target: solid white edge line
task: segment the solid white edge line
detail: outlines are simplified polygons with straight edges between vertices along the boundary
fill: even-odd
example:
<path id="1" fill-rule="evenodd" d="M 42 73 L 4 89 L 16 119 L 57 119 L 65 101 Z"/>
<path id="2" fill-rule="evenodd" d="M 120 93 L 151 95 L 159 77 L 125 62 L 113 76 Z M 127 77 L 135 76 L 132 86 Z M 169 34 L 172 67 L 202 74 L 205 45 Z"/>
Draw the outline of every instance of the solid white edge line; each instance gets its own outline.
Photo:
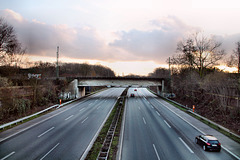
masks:
<path id="1" fill-rule="evenodd" d="M 124 112 L 123 117 L 124 115 L 123 119 L 121 129 L 122 127 L 120 137 L 120 146 L 119 149 L 120 147 L 119 152 L 117 155 L 118 155 L 117 159 L 118 157 L 118 160 L 121 160 L 122 154 L 123 141 L 124 137 L 125 123 L 126 116 L 126 112 L 127 108 L 126 110 L 127 99 L 126 99 L 124 108 Z"/>
<path id="2" fill-rule="evenodd" d="M 156 112 L 158 115 L 159 117 L 160 115 L 158 111 L 157 110 Z"/>
<path id="3" fill-rule="evenodd" d="M 196 127 L 186 120 L 172 110 L 164 104 L 157 99 L 156 98 L 157 101 L 167 108 L 173 113 L 183 120 L 191 126 L 200 132 L 200 133 L 205 134 L 205 133 Z M 222 146 L 223 150 L 224 149 L 234 157 L 240 160 L 240 156 L 239 158 L 237 155 L 230 151 L 226 148 Z"/>
<path id="4" fill-rule="evenodd" d="M 240 157 L 239 157 L 229 150 L 222 145 L 222 148 L 228 152 L 237 159 L 240 160 Z"/>
<path id="5" fill-rule="evenodd" d="M 109 112 L 108 114 L 99 128 L 93 138 L 90 142 L 88 146 L 80 158 L 80 160 L 84 160 L 86 158 L 87 154 L 90 150 L 99 133 L 104 125 L 106 121 L 113 109 L 117 102 L 117 98 L 112 108 Z"/>
<path id="6" fill-rule="evenodd" d="M 49 129 L 38 136 L 38 138 L 39 138 L 49 132 L 53 129 L 55 128 L 53 127 Z"/>
<path id="7" fill-rule="evenodd" d="M 81 123 L 84 123 L 88 118 L 87 116 Z"/>
<path id="8" fill-rule="evenodd" d="M 16 153 L 14 151 L 12 152 L 6 156 L 1 159 L 1 160 L 5 160 L 6 159 Z"/>
<path id="9" fill-rule="evenodd" d="M 184 121 L 194 128 L 200 132 L 200 133 L 205 134 L 205 133 L 196 127 L 186 120 L 176 113 L 171 109 L 157 99 L 156 100 L 168 109 L 173 113 L 183 120 Z"/>
<path id="10" fill-rule="evenodd" d="M 67 118 L 64 120 L 67 120 L 73 117 L 75 115 L 72 115 Z"/>
<path id="11" fill-rule="evenodd" d="M 191 153 L 194 153 L 191 149 L 182 139 L 183 138 L 178 137 L 180 140 Z"/>
<path id="12" fill-rule="evenodd" d="M 143 120 L 146 125 L 146 122 L 143 116 Z"/>
<path id="13" fill-rule="evenodd" d="M 64 112 L 68 111 L 68 110 L 73 108 L 80 104 L 81 103 L 85 102 L 85 101 L 89 99 L 86 99 L 76 104 L 71 107 L 57 113 L 56 114 L 49 117 L 45 119 L 43 119 L 43 120 L 38 122 L 23 129 L 18 132 L 15 133 L 11 135 L 0 140 L 0 142 L 2 142 L 20 133 L 22 133 L 22 132 L 27 130 L 33 127 L 46 121 Z"/>
<path id="14" fill-rule="evenodd" d="M 54 146 L 51 150 L 44 155 L 40 160 L 42 160 L 55 149 L 60 143 L 58 143 L 58 144 Z"/>
<path id="15" fill-rule="evenodd" d="M 172 127 L 164 120 L 165 124 L 170 128 Z"/>
<path id="16" fill-rule="evenodd" d="M 160 160 L 159 154 L 158 153 L 154 144 L 153 143 L 153 147 L 157 156 L 158 160 Z"/>

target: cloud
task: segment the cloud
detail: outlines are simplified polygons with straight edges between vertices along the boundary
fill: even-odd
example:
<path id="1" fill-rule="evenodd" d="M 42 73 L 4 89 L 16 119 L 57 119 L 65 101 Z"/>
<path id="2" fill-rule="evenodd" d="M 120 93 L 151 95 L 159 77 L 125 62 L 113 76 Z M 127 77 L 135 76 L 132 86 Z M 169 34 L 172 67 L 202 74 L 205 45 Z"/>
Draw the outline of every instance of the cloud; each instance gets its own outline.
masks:
<path id="1" fill-rule="evenodd" d="M 81 59 L 98 60 L 111 62 L 118 61 L 153 61 L 156 63 L 165 64 L 167 58 L 175 54 L 177 42 L 181 40 L 188 35 L 200 30 L 200 28 L 187 25 L 175 16 L 169 16 L 149 21 L 149 28 L 144 30 L 134 29 L 127 31 L 124 30 L 113 33 L 118 37 L 108 44 L 103 35 L 100 35 L 98 30 L 92 27 L 87 26 L 71 27 L 67 25 L 49 25 L 34 19 L 35 20 L 30 21 L 26 19 L 19 14 L 11 10 L 7 9 L 5 10 L 0 10 L 0 16 L 5 18 L 8 23 L 14 26 L 18 37 L 23 46 L 27 48 L 27 55 L 33 55 L 49 57 L 56 57 L 56 49 L 58 45 L 60 48 L 60 57 L 65 57 L 70 58 Z M 232 51 L 236 42 L 240 40 L 240 34 L 234 34 L 236 35 L 224 36 L 217 36 L 217 38 L 223 42 L 223 47 L 227 48 L 226 50 Z"/>
<path id="2" fill-rule="evenodd" d="M 220 35 L 215 36 L 216 40 L 222 43 L 222 47 L 226 52 L 228 55 L 228 56 L 233 53 L 233 50 L 236 49 L 237 45 L 235 44 L 238 42 L 240 42 L 240 32 L 239 34 L 225 35 L 224 36 Z"/>
<path id="3" fill-rule="evenodd" d="M 119 37 L 120 38 L 109 44 L 112 46 L 117 47 L 129 52 L 133 56 L 138 60 L 153 60 L 159 63 L 165 63 L 166 59 L 170 56 L 174 54 L 176 50 L 177 42 L 181 39 L 190 31 L 196 31 L 200 29 L 194 27 L 188 26 L 181 21 L 177 18 L 173 16 L 169 16 L 164 18 L 150 21 L 150 23 L 154 29 L 145 31 L 139 30 L 134 29 L 127 32 L 125 31 L 118 32 Z"/>
<path id="4" fill-rule="evenodd" d="M 103 39 L 99 36 L 97 32 L 94 28 L 86 27 L 72 28 L 66 25 L 50 25 L 40 22 L 36 20 L 29 21 L 25 19 L 20 15 L 11 10 L 7 9 L 0 11 L 0 16 L 4 17 L 9 24 L 13 25 L 16 31 L 18 37 L 23 46 L 27 48 L 27 54 L 31 55 L 46 56 L 55 57 L 56 53 L 56 47 L 60 45 L 61 56 L 72 58 L 89 59 L 98 59 L 103 60 L 110 56 L 106 54 L 110 51 L 106 51 L 107 47 Z"/>

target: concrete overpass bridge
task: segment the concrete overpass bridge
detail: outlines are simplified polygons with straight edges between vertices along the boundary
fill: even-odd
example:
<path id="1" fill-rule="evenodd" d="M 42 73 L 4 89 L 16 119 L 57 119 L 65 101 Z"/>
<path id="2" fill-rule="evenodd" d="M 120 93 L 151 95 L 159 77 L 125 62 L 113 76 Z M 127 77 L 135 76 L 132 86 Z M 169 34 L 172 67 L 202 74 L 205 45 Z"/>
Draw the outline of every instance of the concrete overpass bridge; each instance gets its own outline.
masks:
<path id="1" fill-rule="evenodd" d="M 164 85 L 165 81 L 167 81 L 170 79 L 162 78 L 157 78 L 141 77 L 137 78 L 127 77 L 66 77 L 66 78 L 70 83 L 68 87 L 68 89 L 66 89 L 67 93 L 71 95 L 67 95 L 76 98 L 78 98 L 84 96 L 86 92 L 85 89 L 85 87 L 92 86 L 99 86 L 118 87 L 143 87 L 156 86 L 159 93 L 162 92 L 164 92 Z"/>

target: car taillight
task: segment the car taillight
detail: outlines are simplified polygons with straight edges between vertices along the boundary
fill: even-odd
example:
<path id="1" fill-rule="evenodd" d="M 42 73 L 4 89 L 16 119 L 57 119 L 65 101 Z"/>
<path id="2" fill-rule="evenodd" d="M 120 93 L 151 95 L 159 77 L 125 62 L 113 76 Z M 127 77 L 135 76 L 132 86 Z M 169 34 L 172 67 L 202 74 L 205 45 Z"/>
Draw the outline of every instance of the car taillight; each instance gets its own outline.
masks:
<path id="1" fill-rule="evenodd" d="M 221 143 L 219 143 L 217 144 L 221 146 Z"/>
<path id="2" fill-rule="evenodd" d="M 212 145 L 210 143 L 206 143 L 208 145 Z"/>

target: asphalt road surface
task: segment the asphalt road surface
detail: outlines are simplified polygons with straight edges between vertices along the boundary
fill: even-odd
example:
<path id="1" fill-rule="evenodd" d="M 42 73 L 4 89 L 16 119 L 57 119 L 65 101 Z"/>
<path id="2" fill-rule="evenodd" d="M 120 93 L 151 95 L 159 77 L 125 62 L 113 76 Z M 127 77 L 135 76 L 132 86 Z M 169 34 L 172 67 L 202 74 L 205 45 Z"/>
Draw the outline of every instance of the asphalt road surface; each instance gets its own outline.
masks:
<path id="1" fill-rule="evenodd" d="M 124 88 L 112 88 L 91 96 L 84 100 L 73 103 L 63 107 L 64 109 L 59 109 L 59 111 L 55 111 L 56 113 L 46 120 L 38 124 L 33 126 L 26 130 L 8 138 L 0 142 L 0 159 L 22 160 L 45 159 L 67 159 L 71 160 L 80 159 L 83 155 L 102 124 L 112 109 L 118 98 L 121 94 Z"/>
<path id="2" fill-rule="evenodd" d="M 209 152 L 203 151 L 202 147 L 194 143 L 195 136 L 202 134 L 199 131 L 184 121 L 175 114 L 169 110 L 165 104 L 161 100 L 144 88 L 139 88 L 135 92 L 133 88 L 130 88 L 128 92 L 128 98 L 126 102 L 126 106 L 123 131 L 123 137 L 121 140 L 121 144 L 119 153 L 122 160 L 161 160 L 209 160 L 229 160 L 236 159 L 222 149 L 221 152 Z M 130 97 L 131 92 L 135 94 L 135 97 Z"/>

